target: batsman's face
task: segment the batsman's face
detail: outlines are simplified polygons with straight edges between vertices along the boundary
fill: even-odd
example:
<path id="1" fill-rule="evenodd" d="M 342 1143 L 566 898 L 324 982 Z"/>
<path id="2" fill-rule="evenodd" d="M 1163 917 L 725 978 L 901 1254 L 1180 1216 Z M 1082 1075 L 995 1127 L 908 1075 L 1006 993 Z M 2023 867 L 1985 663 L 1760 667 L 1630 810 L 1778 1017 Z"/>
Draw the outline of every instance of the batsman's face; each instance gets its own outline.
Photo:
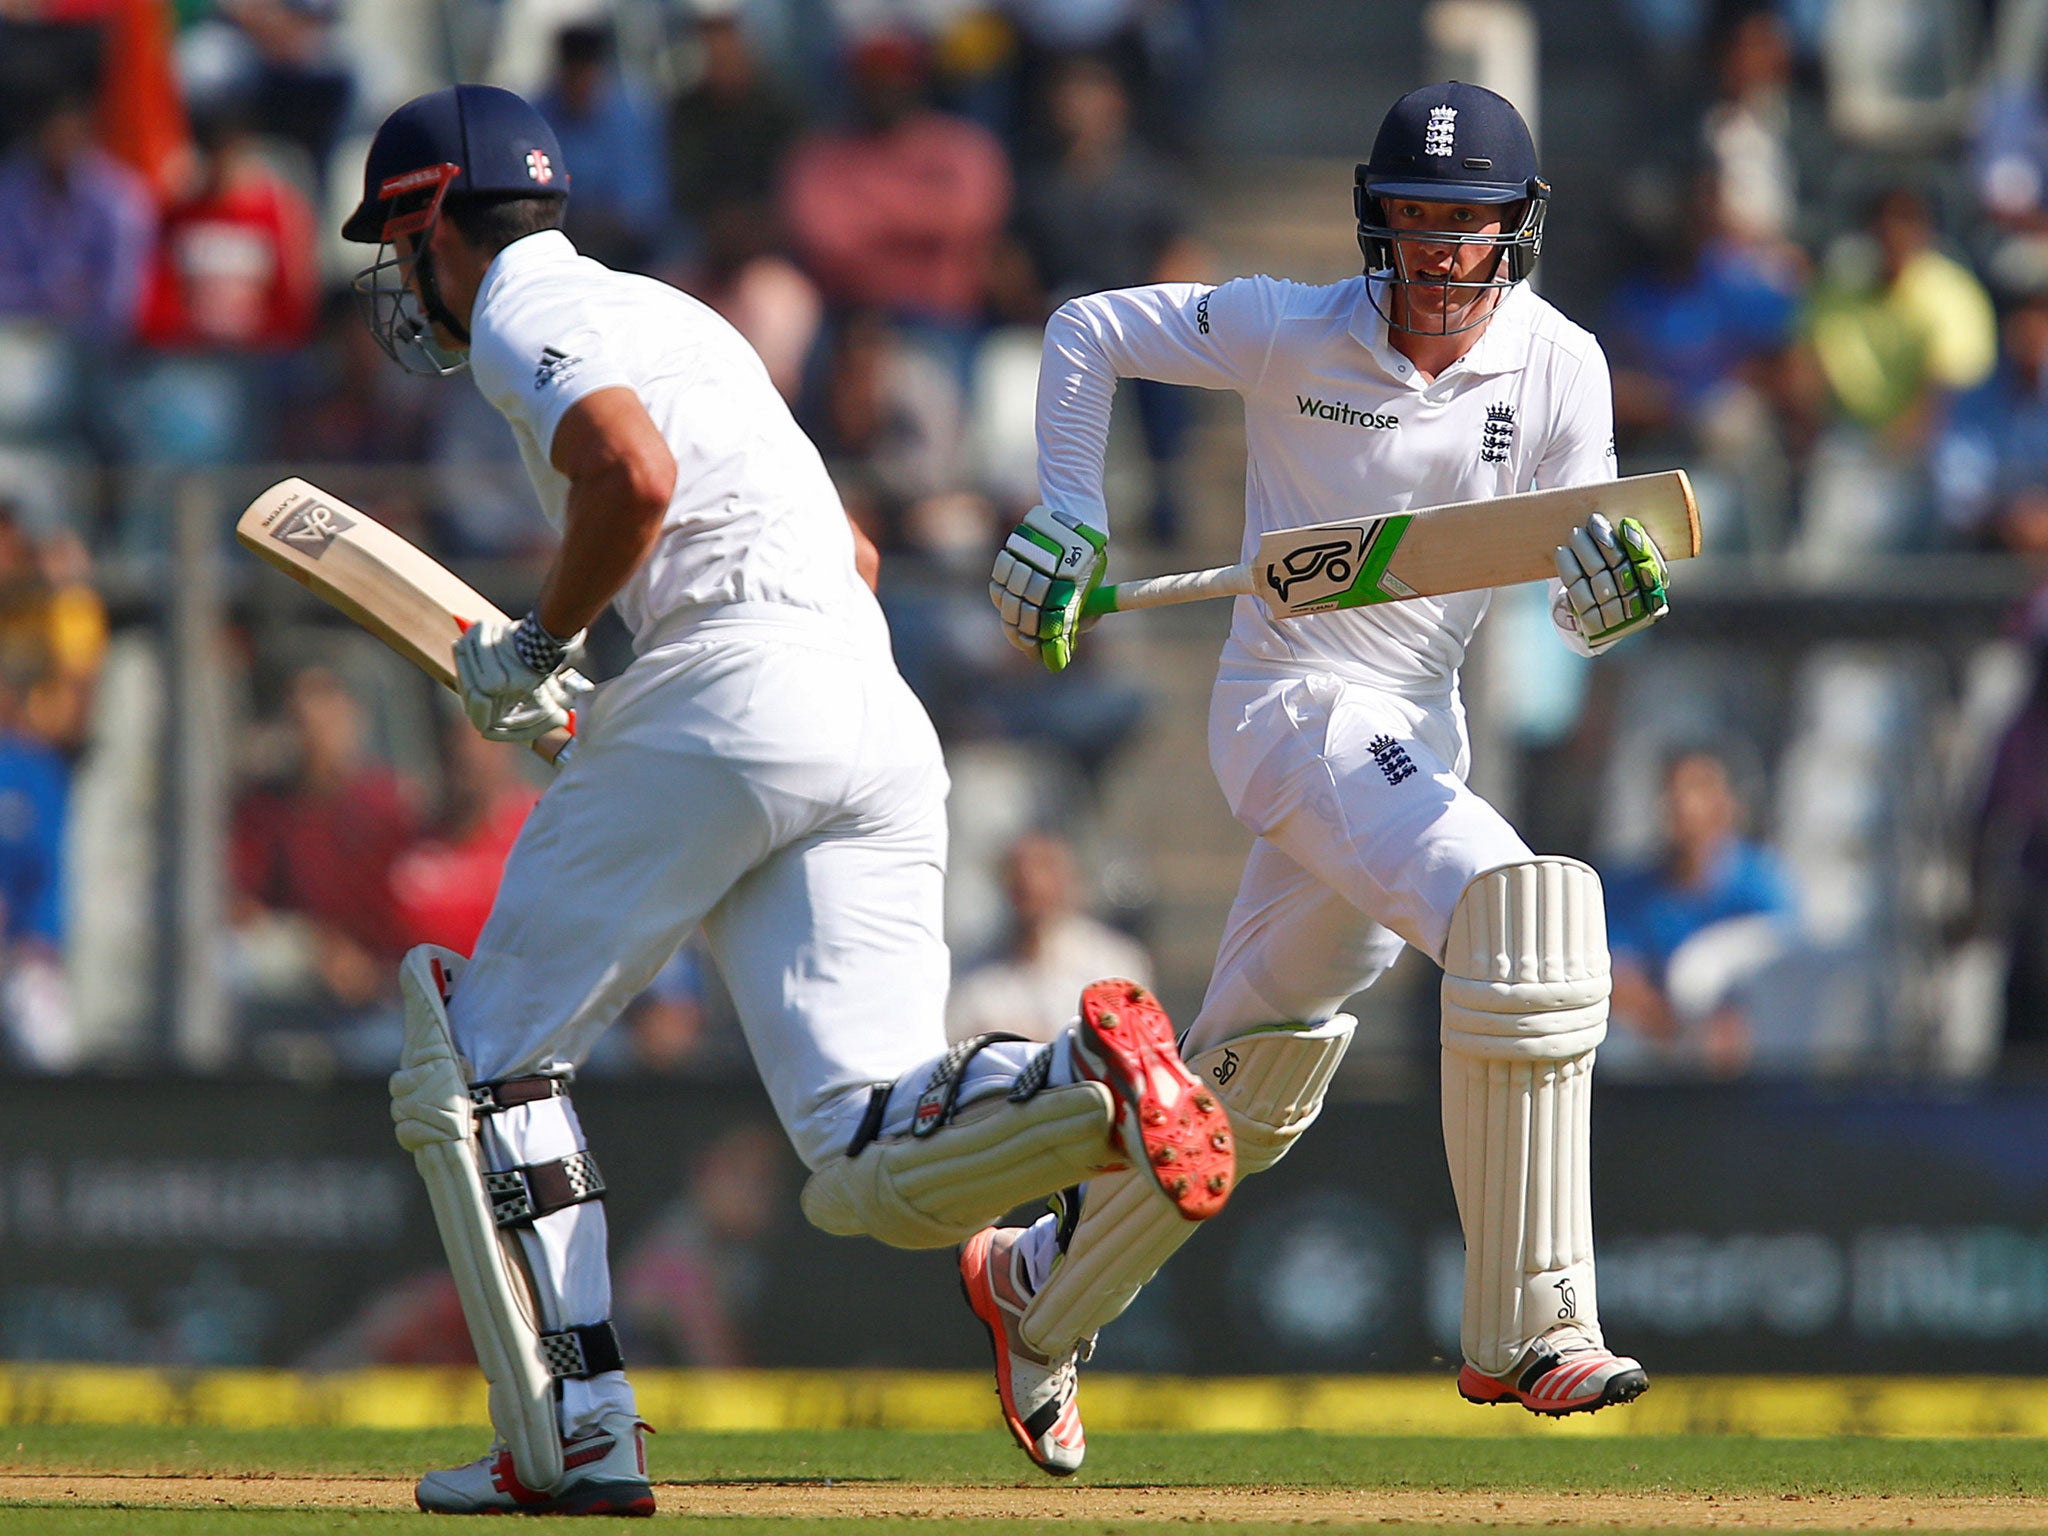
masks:
<path id="1" fill-rule="evenodd" d="M 1416 296 L 1428 303 L 1471 303 L 1477 294 L 1447 287 L 1453 283 L 1486 283 L 1502 255 L 1499 240 L 1506 223 L 1500 203 L 1400 203 L 1386 202 L 1386 226 L 1395 231 L 1395 255 Z"/>

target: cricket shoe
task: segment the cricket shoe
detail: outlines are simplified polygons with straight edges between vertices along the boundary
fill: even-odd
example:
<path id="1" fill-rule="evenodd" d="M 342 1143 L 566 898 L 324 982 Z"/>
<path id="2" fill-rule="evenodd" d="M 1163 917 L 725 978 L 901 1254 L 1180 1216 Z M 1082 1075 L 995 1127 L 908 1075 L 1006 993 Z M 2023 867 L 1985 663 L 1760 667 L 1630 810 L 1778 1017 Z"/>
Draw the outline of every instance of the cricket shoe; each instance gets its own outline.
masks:
<path id="1" fill-rule="evenodd" d="M 1095 982 L 1083 990 L 1074 1057 L 1080 1076 L 1107 1085 L 1117 1102 L 1117 1139 L 1133 1166 L 1149 1169 L 1162 1192 L 1187 1221 L 1201 1221 L 1222 1211 L 1235 1179 L 1234 1143 L 1227 1116 L 1214 1094 L 1192 1075 L 1180 1058 L 1170 1020 L 1156 998 L 1136 983 L 1122 979 Z"/>
<path id="2" fill-rule="evenodd" d="M 647 1475 L 644 1442 L 647 1426 L 626 1413 L 602 1416 L 597 1427 L 563 1443 L 565 1474 L 561 1483 L 548 1491 L 530 1490 L 519 1481 L 510 1451 L 501 1446 L 465 1466 L 429 1473 L 417 1484 L 416 1501 L 422 1511 L 439 1514 L 494 1514 L 652 1516 L 657 1506 Z"/>
<path id="3" fill-rule="evenodd" d="M 1025 1228 L 991 1228 L 975 1233 L 959 1250 L 960 1279 L 968 1304 L 988 1330 L 994 1356 L 996 1389 L 1005 1423 L 1027 1456 L 1042 1470 L 1054 1476 L 1070 1476 L 1082 1465 L 1086 1439 L 1078 1407 L 1078 1351 L 1070 1351 L 1057 1362 L 1029 1349 L 1020 1338 L 1019 1323 L 1030 1298 L 1016 1246 Z"/>
<path id="4" fill-rule="evenodd" d="M 1514 1367 L 1499 1376 L 1483 1373 L 1468 1362 L 1462 1367 L 1456 1384 L 1464 1399 L 1484 1406 L 1516 1401 L 1533 1413 L 1556 1416 L 1592 1411 L 1633 1400 L 1649 1388 L 1647 1373 L 1637 1360 L 1613 1354 L 1579 1328 L 1555 1329 L 1538 1340 Z"/>

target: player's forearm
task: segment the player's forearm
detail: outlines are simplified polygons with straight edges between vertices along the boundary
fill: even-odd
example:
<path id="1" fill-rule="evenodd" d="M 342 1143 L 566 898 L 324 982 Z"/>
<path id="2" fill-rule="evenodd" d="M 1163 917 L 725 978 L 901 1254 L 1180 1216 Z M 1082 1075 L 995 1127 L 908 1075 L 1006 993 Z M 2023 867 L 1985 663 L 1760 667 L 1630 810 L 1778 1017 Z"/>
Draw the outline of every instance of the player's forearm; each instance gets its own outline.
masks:
<path id="1" fill-rule="evenodd" d="M 544 630 L 563 638 L 588 627 L 646 559 L 658 538 L 672 491 L 672 478 L 664 485 L 654 474 L 621 463 L 572 483 L 567 503 L 565 539 L 545 579 L 534 610 Z"/>

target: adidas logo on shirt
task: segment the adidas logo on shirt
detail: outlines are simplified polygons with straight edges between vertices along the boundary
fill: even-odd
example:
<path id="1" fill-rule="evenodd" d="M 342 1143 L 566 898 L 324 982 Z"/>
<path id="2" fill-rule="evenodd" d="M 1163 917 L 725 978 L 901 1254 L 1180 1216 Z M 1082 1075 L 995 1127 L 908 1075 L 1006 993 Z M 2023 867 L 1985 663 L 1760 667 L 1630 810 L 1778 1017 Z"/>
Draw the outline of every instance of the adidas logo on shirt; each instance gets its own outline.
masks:
<path id="1" fill-rule="evenodd" d="M 567 378 L 582 361 L 580 357 L 571 356 L 554 347 L 545 347 L 536 367 L 534 388 L 542 389 Z"/>

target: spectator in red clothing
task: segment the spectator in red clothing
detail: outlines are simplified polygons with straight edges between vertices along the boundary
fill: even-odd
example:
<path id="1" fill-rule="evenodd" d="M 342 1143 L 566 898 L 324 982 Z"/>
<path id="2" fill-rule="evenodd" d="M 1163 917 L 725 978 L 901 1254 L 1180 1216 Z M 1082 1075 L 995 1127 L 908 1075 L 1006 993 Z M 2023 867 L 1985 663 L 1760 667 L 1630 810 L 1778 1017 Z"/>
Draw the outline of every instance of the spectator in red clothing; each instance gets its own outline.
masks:
<path id="1" fill-rule="evenodd" d="M 399 857 L 392 869 L 392 887 L 406 946 L 432 942 L 470 955 L 494 901 L 506 858 L 539 793 L 518 773 L 518 747 L 484 740 L 459 713 L 449 715 L 441 737 L 448 785 L 437 825 Z"/>
<path id="2" fill-rule="evenodd" d="M 234 949 L 232 970 L 252 1024 L 333 1036 L 387 1004 L 395 987 L 396 963 L 407 941 L 391 891 L 392 865 L 416 837 L 417 819 L 409 789 L 391 770 L 366 758 L 362 707 L 337 674 L 318 666 L 301 671 L 290 683 L 286 712 L 293 740 L 293 763 L 284 781 L 246 793 L 234 811 L 232 842 Z"/>
<path id="3" fill-rule="evenodd" d="M 995 248 L 1008 216 L 1012 191 L 1008 164 L 998 141 L 980 125 L 928 107 L 929 60 L 920 40 L 882 33 L 858 43 L 851 62 L 856 106 L 853 122 L 846 129 L 813 134 L 794 149 L 784 185 L 785 218 L 796 249 L 832 301 L 957 328 L 978 322 L 985 305 Z"/>
<path id="4" fill-rule="evenodd" d="M 247 123 L 236 109 L 221 108 L 194 120 L 199 156 L 191 188 L 165 214 L 141 316 L 140 335 L 145 344 L 164 349 L 290 350 L 311 340 L 317 316 L 319 289 L 313 213 L 303 196 L 262 161 Z"/>

